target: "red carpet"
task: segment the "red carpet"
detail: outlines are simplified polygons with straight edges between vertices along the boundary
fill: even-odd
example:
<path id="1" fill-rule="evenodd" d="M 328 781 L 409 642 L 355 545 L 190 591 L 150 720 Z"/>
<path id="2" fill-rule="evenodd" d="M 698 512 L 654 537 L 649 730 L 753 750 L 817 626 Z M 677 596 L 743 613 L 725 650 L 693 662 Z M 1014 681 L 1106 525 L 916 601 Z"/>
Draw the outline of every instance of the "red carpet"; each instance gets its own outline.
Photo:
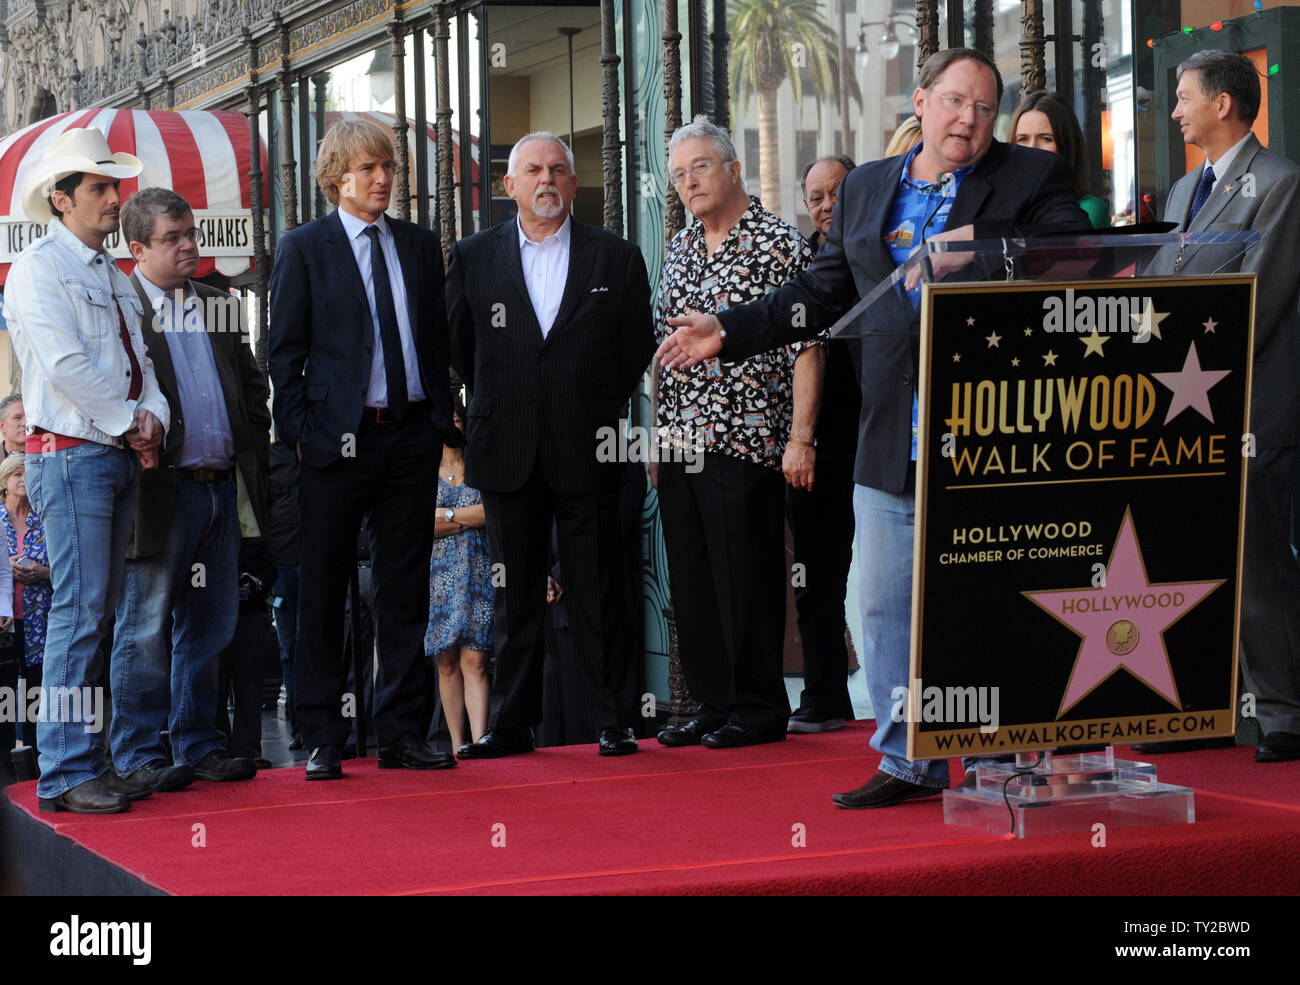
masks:
<path id="1" fill-rule="evenodd" d="M 878 757 L 867 748 L 872 723 L 858 723 L 840 732 L 740 750 L 665 749 L 647 740 L 638 756 L 600 759 L 591 746 L 541 750 L 529 756 L 465 764 L 449 772 L 378 771 L 374 759 L 346 762 L 344 781 L 305 784 L 300 767 L 264 772 L 253 782 L 227 785 L 200 783 L 183 792 L 155 795 L 123 815 L 90 818 L 36 813 L 35 783 L 8 788 L 12 801 L 63 835 L 155 886 L 176 894 L 433 894 L 730 893 L 1017 894 L 1293 894 L 1300 890 L 1300 763 L 1256 765 L 1250 747 L 1158 757 L 1161 780 L 1196 787 L 1198 824 L 1108 831 L 1106 848 L 1093 848 L 1090 832 L 1023 841 L 943 825 L 940 798 L 883 810 L 846 812 L 831 805 L 830 794 L 856 787 L 873 773 Z M 792 843 L 802 824 L 804 848 Z"/>

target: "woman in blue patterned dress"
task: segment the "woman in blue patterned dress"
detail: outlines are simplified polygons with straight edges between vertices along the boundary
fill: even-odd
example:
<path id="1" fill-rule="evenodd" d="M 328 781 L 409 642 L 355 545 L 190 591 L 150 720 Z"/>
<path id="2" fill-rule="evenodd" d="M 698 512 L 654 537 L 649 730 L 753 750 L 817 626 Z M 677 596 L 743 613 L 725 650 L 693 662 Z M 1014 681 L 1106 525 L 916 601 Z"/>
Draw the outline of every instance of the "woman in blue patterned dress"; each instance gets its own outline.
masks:
<path id="1" fill-rule="evenodd" d="M 463 448 L 444 447 L 439 472 L 434 541 L 431 562 L 429 624 L 425 639 L 426 655 L 437 659 L 439 692 L 454 750 L 468 743 L 463 726 L 468 713 L 471 738 L 476 741 L 487 731 L 490 691 L 485 664 L 492 649 L 494 597 L 485 529 L 485 515 L 479 491 L 465 485 L 465 461 Z M 455 425 L 464 432 L 465 406 L 455 398 Z"/>
<path id="2" fill-rule="evenodd" d="M 29 690 L 41 685 L 43 653 L 46 635 L 46 623 L 52 600 L 52 590 L 44 530 L 40 518 L 30 506 L 25 485 L 25 454 L 15 453 L 6 457 L 0 467 L 0 491 L 4 499 L 4 509 L 0 509 L 0 521 L 6 534 L 7 560 L 12 573 L 13 583 L 14 644 L 22 655 L 19 671 Z M 34 726 L 24 726 L 22 739 L 27 746 L 36 747 Z"/>

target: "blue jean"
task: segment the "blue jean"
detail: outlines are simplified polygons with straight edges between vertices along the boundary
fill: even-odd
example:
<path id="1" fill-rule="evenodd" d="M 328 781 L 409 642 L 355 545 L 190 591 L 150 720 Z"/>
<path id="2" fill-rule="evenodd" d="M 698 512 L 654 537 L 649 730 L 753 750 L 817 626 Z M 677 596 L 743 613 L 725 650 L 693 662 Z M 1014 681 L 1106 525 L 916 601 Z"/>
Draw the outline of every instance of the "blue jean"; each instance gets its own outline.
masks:
<path id="1" fill-rule="evenodd" d="M 135 454 L 109 445 L 87 442 L 70 448 L 27 456 L 26 481 L 30 502 L 44 523 L 53 591 L 44 656 L 43 685 L 48 688 L 82 688 L 97 684 L 101 669 L 96 652 L 113 612 L 133 524 L 139 474 Z M 52 799 L 102 774 L 107 768 L 101 735 L 89 724 L 57 720 L 37 723 L 40 773 L 37 796 Z"/>
<path id="2" fill-rule="evenodd" d="M 854 500 L 863 628 L 863 664 L 877 727 L 869 745 L 883 756 L 879 769 L 891 776 L 923 786 L 948 788 L 950 767 L 945 759 L 909 761 L 906 757 L 907 722 L 895 722 L 891 713 L 898 700 L 892 695 L 896 687 L 909 687 L 912 574 L 914 522 L 914 491 L 911 482 L 902 494 L 893 494 L 862 485 L 855 485 Z"/>
<path id="3" fill-rule="evenodd" d="M 125 775 L 152 761 L 167 758 L 159 733 L 167 727 L 175 763 L 195 764 L 211 751 L 226 748 L 226 739 L 217 729 L 219 655 L 232 642 L 238 614 L 238 566 L 239 534 L 235 481 L 227 479 L 208 483 L 179 481 L 166 545 L 159 555 L 127 561 L 110 669 L 114 712 L 111 730 L 113 756 L 118 772 Z M 172 617 L 170 644 L 165 632 L 168 614 Z"/>

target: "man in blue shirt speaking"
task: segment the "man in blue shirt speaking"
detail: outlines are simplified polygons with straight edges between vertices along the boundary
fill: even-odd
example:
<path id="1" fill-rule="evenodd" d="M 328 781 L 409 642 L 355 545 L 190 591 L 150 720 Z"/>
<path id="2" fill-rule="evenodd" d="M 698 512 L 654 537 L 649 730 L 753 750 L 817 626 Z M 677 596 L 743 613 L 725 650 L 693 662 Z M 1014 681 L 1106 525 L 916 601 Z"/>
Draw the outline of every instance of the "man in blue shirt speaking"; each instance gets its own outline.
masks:
<path id="1" fill-rule="evenodd" d="M 995 63 L 981 51 L 956 47 L 933 54 L 924 64 L 913 100 L 922 128 L 922 142 L 912 153 L 861 165 L 842 180 L 827 241 L 811 265 L 788 285 L 756 302 L 714 315 L 691 314 L 671 321 L 679 327 L 656 354 L 666 368 L 683 367 L 717 355 L 728 362 L 814 335 L 837 319 L 923 243 L 1087 231 L 1091 226 L 1073 196 L 1073 176 L 1058 156 L 994 141 L 993 130 L 1003 86 Z M 854 494 L 860 573 L 864 668 L 878 726 L 870 745 L 882 755 L 879 772 L 859 789 L 833 797 L 844 808 L 882 807 L 937 794 L 949 785 L 947 762 L 906 760 L 906 725 L 891 720 L 892 691 L 908 684 L 915 478 L 915 420 L 918 341 L 914 323 L 874 327 L 862 337 L 862 399 Z"/>

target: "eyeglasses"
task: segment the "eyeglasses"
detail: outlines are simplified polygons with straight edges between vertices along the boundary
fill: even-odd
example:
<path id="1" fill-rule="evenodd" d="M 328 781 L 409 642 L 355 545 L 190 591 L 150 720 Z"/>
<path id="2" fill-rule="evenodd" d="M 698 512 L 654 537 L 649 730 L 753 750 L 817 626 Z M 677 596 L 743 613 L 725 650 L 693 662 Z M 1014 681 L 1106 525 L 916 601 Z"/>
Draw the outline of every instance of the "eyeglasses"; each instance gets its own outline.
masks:
<path id="1" fill-rule="evenodd" d="M 199 231 L 196 227 L 192 227 L 185 232 L 175 231 L 161 237 L 151 238 L 150 242 L 155 243 L 169 249 L 174 248 L 184 239 L 196 246 L 199 246 Z"/>
<path id="2" fill-rule="evenodd" d="M 680 168 L 670 172 L 669 176 L 674 186 L 681 186 L 686 180 L 688 174 L 698 179 L 702 179 L 710 173 L 713 168 L 721 162 L 711 159 L 703 159 L 692 163 L 688 169 Z"/>
<path id="3" fill-rule="evenodd" d="M 950 94 L 936 94 L 941 103 L 955 115 L 960 115 L 967 106 L 973 106 L 976 116 L 982 121 L 992 120 L 996 114 L 996 107 L 987 104 L 964 100 L 957 96 Z"/>

